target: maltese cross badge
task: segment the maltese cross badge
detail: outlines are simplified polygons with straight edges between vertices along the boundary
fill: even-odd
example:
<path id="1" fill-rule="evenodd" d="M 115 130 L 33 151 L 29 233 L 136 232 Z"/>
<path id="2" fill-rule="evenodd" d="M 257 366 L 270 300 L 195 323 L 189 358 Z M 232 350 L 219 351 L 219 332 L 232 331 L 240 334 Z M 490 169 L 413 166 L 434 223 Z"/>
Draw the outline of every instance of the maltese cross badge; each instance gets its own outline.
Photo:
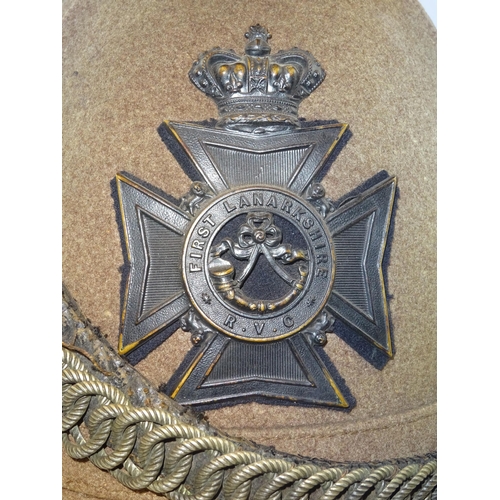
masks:
<path id="1" fill-rule="evenodd" d="M 335 203 L 327 197 L 318 177 L 332 162 L 332 152 L 346 134 L 347 125 L 336 122 L 313 124 L 298 120 L 298 105 L 324 80 L 325 72 L 309 52 L 297 49 L 270 55 L 269 32 L 259 25 L 249 28 L 244 56 L 218 48 L 202 53 L 189 72 L 191 81 L 218 104 L 219 121 L 201 124 L 166 122 L 159 127 L 159 134 L 193 181 L 190 191 L 178 202 L 122 172 L 115 177 L 129 262 L 128 281 L 124 299 L 119 351 L 123 356 L 154 343 L 155 334 L 172 335 L 179 327 L 191 334 L 192 349 L 162 390 L 179 402 L 201 409 L 250 401 L 349 408 L 355 401 L 324 350 L 328 333 L 336 333 L 373 364 L 381 366 L 392 356 L 391 337 L 382 265 L 396 188 L 396 179 L 382 172 L 361 188 Z"/>

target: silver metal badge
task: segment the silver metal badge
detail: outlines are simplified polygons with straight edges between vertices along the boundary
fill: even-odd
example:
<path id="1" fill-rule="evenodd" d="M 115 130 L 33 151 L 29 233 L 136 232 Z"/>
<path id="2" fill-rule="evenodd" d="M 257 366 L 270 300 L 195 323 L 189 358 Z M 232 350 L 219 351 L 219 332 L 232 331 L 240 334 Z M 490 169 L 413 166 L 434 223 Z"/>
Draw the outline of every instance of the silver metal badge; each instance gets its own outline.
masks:
<path id="1" fill-rule="evenodd" d="M 203 409 L 248 401 L 275 402 L 347 408 L 355 401 L 323 349 L 329 333 L 334 331 L 379 368 L 393 355 L 382 265 L 396 188 L 396 179 L 382 172 L 367 186 L 337 202 L 328 199 L 318 179 L 331 162 L 333 151 L 347 130 L 347 125 L 336 122 L 317 124 L 298 121 L 298 105 L 324 80 L 325 72 L 309 52 L 297 49 L 270 55 L 268 30 L 258 25 L 250 28 L 244 56 L 218 48 L 201 54 L 189 73 L 192 82 L 215 101 L 219 110 L 219 121 L 207 124 L 165 122 L 158 132 L 193 181 L 190 191 L 178 202 L 122 172 L 116 179 L 130 268 L 123 310 L 119 352 L 132 358 L 135 351 L 142 357 L 180 327 L 190 334 L 194 347 L 163 390 L 178 401 Z"/>

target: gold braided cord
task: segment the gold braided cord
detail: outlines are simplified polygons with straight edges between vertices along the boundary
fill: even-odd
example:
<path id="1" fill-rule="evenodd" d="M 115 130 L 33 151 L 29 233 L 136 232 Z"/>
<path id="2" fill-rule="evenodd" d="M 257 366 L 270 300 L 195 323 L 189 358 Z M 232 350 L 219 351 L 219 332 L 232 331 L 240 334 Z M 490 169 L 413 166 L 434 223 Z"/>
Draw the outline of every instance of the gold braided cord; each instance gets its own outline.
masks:
<path id="1" fill-rule="evenodd" d="M 132 383 L 128 387 L 106 377 L 110 364 L 101 368 L 94 366 L 98 357 L 83 355 L 84 350 L 63 347 L 62 394 L 62 434 L 64 450 L 74 459 L 87 459 L 102 470 L 109 471 L 120 483 L 133 490 L 149 490 L 173 500 L 366 500 L 370 499 L 388 500 L 430 500 L 436 498 L 437 478 L 437 462 L 434 456 L 420 457 L 412 461 L 394 461 L 384 464 L 339 464 L 331 465 L 284 455 L 221 435 L 206 425 L 197 425 L 196 420 L 177 411 L 177 407 L 159 402 L 138 404 Z M 77 329 L 89 335 L 87 325 L 79 323 Z M 94 340 L 102 349 L 101 339 Z M 130 366 L 128 374 L 134 373 Z"/>
<path id="2" fill-rule="evenodd" d="M 305 464 L 307 465 L 298 466 L 274 477 L 271 481 L 261 486 L 255 495 L 255 500 L 270 500 L 276 498 L 280 498 L 278 494 L 282 488 L 294 483 L 299 480 L 308 478 L 312 475 L 320 470 L 320 467 L 312 464 Z"/>

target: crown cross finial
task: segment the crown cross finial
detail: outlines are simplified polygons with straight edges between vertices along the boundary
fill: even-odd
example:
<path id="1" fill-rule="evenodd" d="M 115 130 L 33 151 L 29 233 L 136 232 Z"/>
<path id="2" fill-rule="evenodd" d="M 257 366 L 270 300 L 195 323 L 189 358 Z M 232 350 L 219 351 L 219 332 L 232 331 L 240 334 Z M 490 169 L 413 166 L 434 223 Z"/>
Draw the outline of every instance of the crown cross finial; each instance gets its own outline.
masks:
<path id="1" fill-rule="evenodd" d="M 250 27 L 248 32 L 245 33 L 245 37 L 249 40 L 245 48 L 245 53 L 254 56 L 262 56 L 267 55 L 272 51 L 267 41 L 272 38 L 272 34 L 268 33 L 267 29 L 259 24 L 256 25 Z"/>
<path id="2" fill-rule="evenodd" d="M 325 73 L 318 62 L 309 52 L 295 48 L 288 51 L 281 51 L 271 56 L 271 48 L 268 43 L 271 35 L 266 28 L 258 24 L 250 27 L 245 36 L 248 40 L 244 54 L 240 56 L 233 51 L 216 48 L 203 53 L 195 63 L 189 73 L 191 81 L 202 91 L 216 102 L 219 112 L 217 127 L 234 129 L 253 132 L 294 128 L 299 126 L 298 109 L 300 102 L 314 91 L 325 78 Z"/>

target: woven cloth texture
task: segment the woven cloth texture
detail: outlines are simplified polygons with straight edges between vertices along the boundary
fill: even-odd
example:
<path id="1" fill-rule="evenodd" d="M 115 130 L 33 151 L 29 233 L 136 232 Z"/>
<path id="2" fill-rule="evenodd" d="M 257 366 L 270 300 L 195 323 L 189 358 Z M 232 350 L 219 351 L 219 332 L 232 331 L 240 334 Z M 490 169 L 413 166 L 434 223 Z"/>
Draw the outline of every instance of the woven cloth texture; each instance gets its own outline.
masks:
<path id="1" fill-rule="evenodd" d="M 216 117 L 216 106 L 190 83 L 186 73 L 200 52 L 216 46 L 243 51 L 247 26 L 258 23 L 270 29 L 272 52 L 296 46 L 312 52 L 328 74 L 322 85 L 301 104 L 299 115 L 308 120 L 337 120 L 350 124 L 351 137 L 322 181 L 329 196 L 336 200 L 382 170 L 397 176 L 399 189 L 387 282 L 395 356 L 381 371 L 373 367 L 333 333 L 325 349 L 358 402 L 350 414 L 317 408 L 276 407 L 254 403 L 206 412 L 211 424 L 225 432 L 275 447 L 284 452 L 341 461 L 369 461 L 423 454 L 436 449 L 436 30 L 416 0 L 268 2 L 193 1 L 65 0 L 63 4 L 63 280 L 81 307 L 115 347 L 118 342 L 123 255 L 110 183 L 118 171 L 125 171 L 179 198 L 189 190 L 190 181 L 160 140 L 157 129 L 163 120 L 198 121 Z M 76 462 L 63 455 L 64 498 L 154 498 L 153 493 L 132 493 L 87 462 Z M 191 347 L 189 334 L 179 331 L 135 367 L 154 384 L 159 385 L 170 377 Z"/>

